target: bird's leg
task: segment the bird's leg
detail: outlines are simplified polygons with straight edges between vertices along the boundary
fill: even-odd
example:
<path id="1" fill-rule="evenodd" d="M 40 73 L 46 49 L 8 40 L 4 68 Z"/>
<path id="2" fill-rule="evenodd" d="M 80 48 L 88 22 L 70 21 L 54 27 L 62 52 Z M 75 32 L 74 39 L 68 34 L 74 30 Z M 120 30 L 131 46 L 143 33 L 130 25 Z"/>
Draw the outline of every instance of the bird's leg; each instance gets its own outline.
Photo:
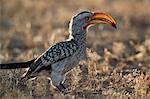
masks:
<path id="1" fill-rule="evenodd" d="M 60 85 L 63 89 L 67 89 L 66 88 L 61 82 Z"/>
<path id="2" fill-rule="evenodd" d="M 17 83 L 18 87 L 23 88 L 27 87 L 26 86 L 25 81 L 26 83 L 27 76 L 26 76 L 28 72 L 26 72 L 19 78 Z"/>
<path id="3" fill-rule="evenodd" d="M 21 77 L 20 79 L 19 77 L 17 84 L 20 86 L 26 86 L 25 82 L 30 78 L 30 74 L 32 73 L 28 71 L 24 73 Z"/>
<path id="4" fill-rule="evenodd" d="M 64 85 L 60 83 L 60 85 L 55 87 L 61 92 L 64 92 L 65 90 L 66 89 Z"/>
<path id="5" fill-rule="evenodd" d="M 31 76 L 32 72 L 30 69 L 22 75 L 21 80 L 27 81 L 26 80 L 30 79 L 30 74 Z"/>
<path id="6" fill-rule="evenodd" d="M 61 72 L 52 71 L 51 73 L 51 77 L 52 83 L 59 91 L 64 92 L 66 88 L 65 87 L 62 83 L 65 77 L 65 76 L 60 73 Z"/>

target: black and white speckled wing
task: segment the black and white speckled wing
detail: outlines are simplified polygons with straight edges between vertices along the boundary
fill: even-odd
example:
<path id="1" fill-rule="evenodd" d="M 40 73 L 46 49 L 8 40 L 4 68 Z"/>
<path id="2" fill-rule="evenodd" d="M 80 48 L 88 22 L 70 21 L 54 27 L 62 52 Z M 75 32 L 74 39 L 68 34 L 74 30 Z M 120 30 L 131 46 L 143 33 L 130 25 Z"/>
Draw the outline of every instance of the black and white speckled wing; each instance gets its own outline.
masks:
<path id="1" fill-rule="evenodd" d="M 31 67 L 31 71 L 35 72 L 37 71 L 44 66 L 47 66 L 51 64 L 55 63 L 64 59 L 72 55 L 77 51 L 78 47 L 77 43 L 72 39 L 69 41 L 61 42 L 56 44 L 51 47 L 40 56 L 34 63 Z"/>

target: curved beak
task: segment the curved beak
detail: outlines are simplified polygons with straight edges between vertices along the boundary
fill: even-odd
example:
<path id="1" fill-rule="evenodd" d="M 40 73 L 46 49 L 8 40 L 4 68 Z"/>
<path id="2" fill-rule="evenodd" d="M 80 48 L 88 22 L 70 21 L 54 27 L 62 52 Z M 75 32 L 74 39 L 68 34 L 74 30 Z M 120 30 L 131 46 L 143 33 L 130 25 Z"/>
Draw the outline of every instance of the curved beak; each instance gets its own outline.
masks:
<path id="1" fill-rule="evenodd" d="M 116 26 L 116 22 L 109 14 L 105 13 L 104 13 L 97 12 L 93 13 L 93 15 L 89 17 L 89 20 L 88 25 L 94 24 L 98 24 L 102 23 L 111 25 L 112 27 L 117 28 Z"/>

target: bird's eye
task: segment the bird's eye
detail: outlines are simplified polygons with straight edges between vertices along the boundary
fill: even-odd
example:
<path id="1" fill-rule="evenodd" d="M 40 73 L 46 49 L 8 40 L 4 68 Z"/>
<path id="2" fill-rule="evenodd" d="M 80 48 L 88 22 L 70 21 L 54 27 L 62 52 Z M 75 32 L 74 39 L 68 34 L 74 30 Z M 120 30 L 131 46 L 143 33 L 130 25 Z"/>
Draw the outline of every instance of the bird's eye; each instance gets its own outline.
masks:
<path id="1" fill-rule="evenodd" d="M 90 20 L 90 17 L 86 17 L 86 20 Z"/>

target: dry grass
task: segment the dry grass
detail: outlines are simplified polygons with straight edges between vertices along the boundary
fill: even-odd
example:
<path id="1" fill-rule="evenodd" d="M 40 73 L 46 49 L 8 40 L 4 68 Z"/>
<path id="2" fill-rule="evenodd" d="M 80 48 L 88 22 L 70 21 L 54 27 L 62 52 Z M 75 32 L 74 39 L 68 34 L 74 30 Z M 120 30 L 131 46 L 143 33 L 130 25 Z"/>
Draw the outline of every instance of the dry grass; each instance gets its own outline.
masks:
<path id="1" fill-rule="evenodd" d="M 88 60 L 81 62 L 79 66 L 72 70 L 68 75 L 64 85 L 68 88 L 65 95 L 63 95 L 57 91 L 54 90 L 48 83 L 44 76 L 39 77 L 33 81 L 28 81 L 25 86 L 17 86 L 17 80 L 23 73 L 25 69 L 13 70 L 0 70 L 0 98 L 5 99 L 27 99 L 33 98 L 38 99 L 42 98 L 45 99 L 56 98 L 54 99 L 63 98 L 69 99 L 72 98 L 85 98 L 89 99 L 94 98 L 118 98 L 129 99 L 127 98 L 139 99 L 144 98 L 142 99 L 150 98 L 150 18 L 150 4 L 149 0 L 81 0 L 0 0 L 0 62 L 8 62 L 21 61 L 28 60 L 40 54 L 47 48 L 51 45 L 55 43 L 63 40 L 67 38 L 68 34 L 68 24 L 70 19 L 72 15 L 83 10 L 102 11 L 110 13 L 117 21 L 119 29 L 115 30 L 105 25 L 98 25 L 90 28 L 88 34 L 88 47 L 93 49 L 88 51 L 89 56 Z"/>

